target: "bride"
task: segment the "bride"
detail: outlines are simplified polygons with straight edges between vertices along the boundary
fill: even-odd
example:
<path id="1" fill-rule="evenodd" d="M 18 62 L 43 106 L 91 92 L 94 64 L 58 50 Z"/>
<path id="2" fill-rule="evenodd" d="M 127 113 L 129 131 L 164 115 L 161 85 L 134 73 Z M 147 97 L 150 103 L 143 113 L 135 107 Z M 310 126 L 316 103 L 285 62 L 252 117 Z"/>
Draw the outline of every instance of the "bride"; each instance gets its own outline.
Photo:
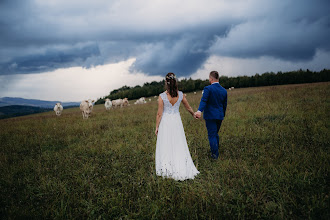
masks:
<path id="1" fill-rule="evenodd" d="M 156 120 L 156 127 L 155 134 L 157 135 L 156 152 L 155 160 L 156 164 L 156 175 L 171 178 L 182 181 L 188 179 L 193 179 L 199 172 L 196 168 L 193 162 L 189 151 L 179 110 L 181 100 L 184 106 L 195 118 L 193 109 L 190 106 L 187 100 L 181 91 L 178 91 L 177 81 L 174 73 L 168 73 L 166 76 L 166 91 L 160 94 L 158 101 L 158 110 Z"/>

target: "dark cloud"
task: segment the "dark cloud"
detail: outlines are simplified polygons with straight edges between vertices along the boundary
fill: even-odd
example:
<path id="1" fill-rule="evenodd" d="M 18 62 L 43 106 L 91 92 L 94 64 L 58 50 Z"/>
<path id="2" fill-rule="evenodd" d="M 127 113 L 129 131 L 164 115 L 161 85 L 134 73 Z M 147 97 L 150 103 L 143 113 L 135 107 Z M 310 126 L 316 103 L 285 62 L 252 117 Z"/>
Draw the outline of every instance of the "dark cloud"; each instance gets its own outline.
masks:
<path id="1" fill-rule="evenodd" d="M 50 71 L 55 69 L 76 66 L 88 67 L 108 63 L 118 62 L 133 57 L 137 59 L 131 69 L 153 75 L 158 75 L 171 71 L 176 73 L 180 76 L 189 76 L 201 67 L 211 55 L 250 58 L 265 56 L 273 57 L 289 61 L 312 60 L 317 50 L 330 50 L 330 17 L 328 11 L 330 7 L 330 1 L 318 0 L 311 2 L 307 0 L 283 1 L 263 1 L 253 0 L 248 2 L 244 1 L 215 1 L 207 2 L 193 1 L 188 5 L 178 5 L 175 1 L 160 5 L 148 0 L 144 3 L 128 1 L 111 1 L 101 0 L 94 4 L 89 4 L 85 2 L 60 0 L 55 2 L 39 1 L 0 1 L 0 74 L 35 73 Z"/>
<path id="2" fill-rule="evenodd" d="M 268 15 L 254 19 L 250 19 L 242 23 L 235 26 L 228 32 L 226 36 L 219 37 L 209 52 L 224 56 L 238 57 L 245 58 L 251 58 L 263 56 L 269 56 L 289 61 L 304 61 L 311 60 L 315 55 L 317 50 L 321 50 L 330 51 L 330 16 L 329 11 L 330 5 L 330 1 L 317 1 L 312 4 L 306 1 L 301 1 L 299 5 L 292 1 L 282 7 L 282 11 L 275 11 Z"/>
<path id="3" fill-rule="evenodd" d="M 181 76 L 188 76 L 197 70 L 207 59 L 211 55 L 208 51 L 210 47 L 213 43 L 217 34 L 225 33 L 228 27 L 215 27 L 209 26 L 210 29 L 206 30 L 202 27 L 198 30 L 188 31 L 185 33 L 156 41 L 152 43 L 146 44 L 139 48 L 136 61 L 132 67 L 133 69 L 144 72 L 151 75 L 162 75 L 167 72 L 173 72 Z"/>
<path id="4" fill-rule="evenodd" d="M 50 71 L 59 68 L 77 66 L 84 66 L 86 61 L 89 57 L 98 56 L 100 55 L 100 50 L 96 44 L 88 45 L 87 46 L 70 48 L 66 49 L 50 49 L 46 50 L 43 54 L 35 54 L 19 57 L 17 57 L 9 62 L 1 64 L 0 69 L 0 73 L 7 75 L 11 73 L 19 74 L 26 73 L 34 73 Z"/>

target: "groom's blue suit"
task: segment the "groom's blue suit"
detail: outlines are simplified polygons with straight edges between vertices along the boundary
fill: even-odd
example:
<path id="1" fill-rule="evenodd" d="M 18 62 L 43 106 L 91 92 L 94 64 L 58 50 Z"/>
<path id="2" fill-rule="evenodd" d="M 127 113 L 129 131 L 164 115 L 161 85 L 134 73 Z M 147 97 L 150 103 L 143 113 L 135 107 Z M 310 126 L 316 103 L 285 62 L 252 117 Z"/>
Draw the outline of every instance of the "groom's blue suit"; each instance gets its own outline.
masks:
<path id="1" fill-rule="evenodd" d="M 211 156 L 216 159 L 218 158 L 219 154 L 219 137 L 218 133 L 223 119 L 224 119 L 227 105 L 227 92 L 220 84 L 216 82 L 211 85 L 204 87 L 203 95 L 199 106 L 198 111 L 204 112 L 203 116 L 205 120 L 208 133 L 208 137 L 211 150 Z"/>

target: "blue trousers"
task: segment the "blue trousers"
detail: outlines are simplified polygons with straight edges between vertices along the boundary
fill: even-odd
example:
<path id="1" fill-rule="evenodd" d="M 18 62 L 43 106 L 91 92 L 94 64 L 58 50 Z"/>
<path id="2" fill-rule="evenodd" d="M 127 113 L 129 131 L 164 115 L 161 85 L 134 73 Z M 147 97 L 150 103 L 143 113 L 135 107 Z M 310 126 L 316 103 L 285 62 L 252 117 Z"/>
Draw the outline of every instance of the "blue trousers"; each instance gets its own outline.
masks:
<path id="1" fill-rule="evenodd" d="M 218 133 L 220 129 L 222 122 L 222 120 L 205 120 L 208 133 L 208 137 L 211 151 L 211 157 L 215 159 L 217 159 L 219 155 L 219 137 Z"/>

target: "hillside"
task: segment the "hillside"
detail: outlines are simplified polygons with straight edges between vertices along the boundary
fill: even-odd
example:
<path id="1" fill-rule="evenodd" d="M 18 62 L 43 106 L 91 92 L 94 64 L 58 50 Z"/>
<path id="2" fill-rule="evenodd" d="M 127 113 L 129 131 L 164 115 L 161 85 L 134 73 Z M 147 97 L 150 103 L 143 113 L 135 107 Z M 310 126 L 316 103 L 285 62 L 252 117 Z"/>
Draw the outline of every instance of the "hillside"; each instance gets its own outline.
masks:
<path id="1" fill-rule="evenodd" d="M 0 120 L 0 164 L 2 172 L 0 178 L 0 212 L 3 219 L 258 219 L 329 219 L 329 161 L 330 82 L 321 83 L 245 88 L 228 91 L 228 104 L 226 116 L 220 131 L 220 159 L 216 162 L 209 159 L 209 147 L 205 122 L 196 120 L 181 106 L 180 111 L 191 156 L 200 173 L 196 179 L 182 182 L 158 177 L 155 173 L 155 155 L 156 137 L 154 133 L 157 108 L 156 98 L 143 105 L 131 105 L 127 107 L 114 109 L 107 112 L 103 105 L 96 105 L 90 119 L 84 121 L 78 108 L 65 109 L 59 118 L 52 112 L 47 112 L 8 119 Z M 198 106 L 202 93 L 187 93 L 187 99 L 195 111 Z"/>
<path id="2" fill-rule="evenodd" d="M 79 106 L 80 103 L 78 102 L 69 102 L 51 101 L 40 100 L 34 99 L 30 99 L 7 97 L 2 97 L 4 98 L 0 98 L 0 107 L 7 106 L 17 105 L 30 106 L 44 108 L 52 108 L 54 107 L 56 103 L 60 102 L 61 103 L 63 107 L 74 106 Z"/>
<path id="3" fill-rule="evenodd" d="M 44 112 L 51 111 L 53 110 L 49 108 L 44 108 L 28 106 L 16 105 L 10 105 L 12 106 L 8 106 L 0 107 L 0 119 L 1 119 L 20 116 L 38 113 Z"/>

